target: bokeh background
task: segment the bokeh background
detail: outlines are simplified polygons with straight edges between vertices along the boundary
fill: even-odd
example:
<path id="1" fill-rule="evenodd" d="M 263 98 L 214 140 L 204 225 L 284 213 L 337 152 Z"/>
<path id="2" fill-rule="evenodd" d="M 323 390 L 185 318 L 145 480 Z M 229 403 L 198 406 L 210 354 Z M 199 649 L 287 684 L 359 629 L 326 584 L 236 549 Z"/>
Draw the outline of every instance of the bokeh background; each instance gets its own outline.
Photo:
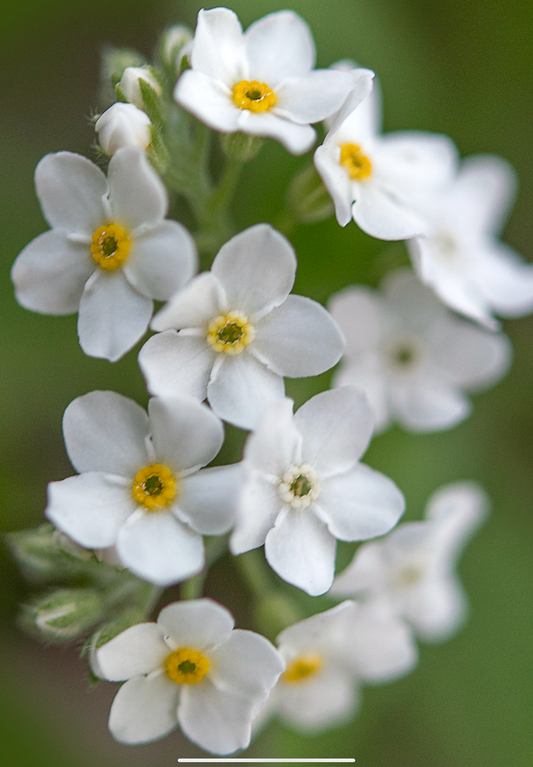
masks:
<path id="1" fill-rule="evenodd" d="M 471 478 L 484 484 L 493 500 L 492 516 L 465 554 L 460 570 L 472 604 L 470 624 L 451 642 L 422 648 L 419 667 L 412 675 L 393 684 L 364 690 L 363 711 L 351 725 L 314 737 L 304 738 L 277 724 L 263 731 L 248 755 L 278 757 L 355 757 L 359 767 L 530 767 L 533 762 L 533 617 L 533 475 L 532 468 L 533 436 L 533 318 L 504 323 L 515 348 L 515 362 L 507 379 L 492 391 L 476 397 L 473 416 L 460 427 L 441 435 L 413 436 L 396 429 L 374 440 L 365 460 L 394 478 L 406 494 L 409 518 L 420 518 L 427 496 L 442 483 Z M 21 248 L 46 228 L 33 189 L 33 169 L 44 153 L 66 149 L 90 156 L 94 136 L 88 116 L 98 107 L 99 52 L 105 43 L 135 47 L 149 57 L 159 33 L 172 22 L 194 23 L 200 3 L 181 0 L 21 0 L 3 4 L 0 11 L 0 436 L 0 528 L 4 532 L 35 526 L 42 522 L 47 482 L 71 474 L 61 435 L 61 416 L 69 401 L 91 389 L 114 389 L 145 404 L 147 397 L 133 352 L 115 365 L 85 357 L 78 348 L 74 318 L 43 317 L 22 310 L 14 300 L 8 271 Z M 508 242 L 532 261 L 533 145 L 531 138 L 533 48 L 531 44 L 533 5 L 512 0 L 293 0 L 291 7 L 305 17 L 314 32 L 321 67 L 348 56 L 375 70 L 382 82 L 387 130 L 419 128 L 453 136 L 462 154 L 493 152 L 507 157 L 519 171 L 522 191 L 505 233 Z M 168 767 L 180 756 L 202 755 L 176 733 L 158 744 L 130 748 L 115 743 L 107 731 L 107 714 L 116 686 L 105 683 L 88 690 L 86 665 L 74 647 L 43 646 L 27 638 L 14 626 L 18 603 L 28 592 L 5 547 L 1 553 L 0 674 L 1 678 L 0 753 L 4 765 L 38 766 Z M 297 291 L 322 301 L 349 282 L 377 283 L 386 270 L 405 259 L 404 246 L 383 244 L 362 235 L 353 224 L 342 230 L 331 220 L 299 229 L 291 236 L 300 260 Z M 257 159 L 247 167 L 233 209 L 239 229 L 261 220 L 275 221 L 289 179 L 307 160 L 288 156 L 278 145 L 268 142 Z M 242 626 L 250 620 L 246 597 L 229 563 L 222 562 L 209 581 L 210 592 L 236 609 Z M 232 5 L 245 26 L 265 13 L 285 7 L 275 0 L 235 0 Z M 288 392 L 300 403 L 328 382 L 322 379 L 291 384 Z"/>

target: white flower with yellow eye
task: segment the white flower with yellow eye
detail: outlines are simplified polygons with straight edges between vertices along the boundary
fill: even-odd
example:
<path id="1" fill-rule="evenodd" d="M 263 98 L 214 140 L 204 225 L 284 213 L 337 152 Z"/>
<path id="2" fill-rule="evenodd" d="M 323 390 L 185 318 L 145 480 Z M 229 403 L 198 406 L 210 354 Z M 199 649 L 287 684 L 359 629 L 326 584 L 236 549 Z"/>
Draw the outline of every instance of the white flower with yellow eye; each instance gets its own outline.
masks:
<path id="1" fill-rule="evenodd" d="M 21 253 L 13 266 L 12 275 L 18 301 L 26 308 L 46 314 L 64 315 L 79 311 L 78 332 L 81 346 L 86 354 L 115 361 L 127 352 L 146 332 L 153 310 L 153 300 L 166 300 L 193 275 L 196 265 L 196 253 L 193 240 L 185 228 L 176 222 L 164 219 L 168 206 L 167 191 L 140 148 L 131 147 L 118 150 L 111 160 L 107 179 L 98 167 L 80 155 L 64 152 L 45 156 L 36 169 L 36 187 L 43 211 L 52 229 L 33 240 Z"/>
<path id="2" fill-rule="evenodd" d="M 206 398 L 216 414 L 225 420 L 244 428 L 253 428 L 269 403 L 284 396 L 283 377 L 299 377 L 317 375 L 332 367 L 341 357 L 344 341 L 336 323 L 321 305 L 306 297 L 289 295 L 295 279 L 296 258 L 290 243 L 269 225 L 259 224 L 237 235 L 224 245 L 214 260 L 210 271 L 195 278 L 158 313 L 152 323 L 152 328 L 162 332 L 149 339 L 140 352 L 139 361 L 151 393 L 160 396 L 185 394 L 202 400 Z"/>
<path id="3" fill-rule="evenodd" d="M 271 567 L 285 580 L 314 596 L 326 592 L 333 582 L 337 540 L 358 541 L 382 535 L 394 527 L 404 510 L 404 499 L 396 485 L 384 475 L 358 462 L 370 442 L 373 429 L 373 414 L 365 396 L 352 386 L 320 393 L 308 401 L 293 415 L 293 401 L 283 398 L 269 407 L 255 432 L 247 440 L 244 455 L 245 478 L 240 498 L 238 518 L 230 542 L 231 552 L 236 555 L 265 544 L 265 555 Z"/>
<path id="4" fill-rule="evenodd" d="M 329 70 L 313 70 L 316 56 L 314 43 L 308 25 L 291 10 L 272 13 L 252 24 L 244 34 L 236 14 L 225 7 L 200 11 L 190 57 L 191 69 L 183 73 L 176 86 L 175 97 L 180 104 L 213 129 L 227 133 L 239 132 L 277 139 L 294 155 L 309 151 L 317 136 L 310 124 L 321 121 L 339 110 L 349 95 L 355 103 L 361 101 L 371 88 L 373 73 L 362 69 L 352 73 Z"/>
<path id="5" fill-rule="evenodd" d="M 341 120 L 336 119 L 324 142 L 316 151 L 314 157 L 315 166 L 333 200 L 337 219 L 341 226 L 346 226 L 352 218 L 365 233 L 384 240 L 399 240 L 432 233 L 432 224 L 419 208 L 426 196 L 435 193 L 451 180 L 456 164 L 456 150 L 451 140 L 441 135 L 412 131 L 380 135 L 381 112 L 379 86 L 375 81 L 373 90 L 347 117 L 342 109 Z"/>
<path id="6" fill-rule="evenodd" d="M 395 420 L 410 431 L 427 432 L 451 428 L 465 419 L 470 413 L 471 405 L 464 392 L 481 390 L 494 384 L 507 372 L 511 358 L 511 347 L 506 335 L 486 332 L 471 323 L 458 318 L 446 309 L 430 289 L 422 285 L 410 269 L 401 269 L 387 274 L 379 292 L 365 286 L 355 286 L 343 290 L 332 298 L 329 307 L 344 333 L 347 341 L 342 367 L 335 375 L 334 386 L 354 385 L 364 391 L 376 414 L 376 428 L 382 430 Z"/>
<path id="7" fill-rule="evenodd" d="M 276 716 L 282 721 L 303 732 L 313 732 L 349 721 L 358 710 L 361 683 L 375 684 L 391 681 L 409 672 L 417 663 L 417 652 L 410 628 L 383 606 L 366 606 L 347 601 L 325 612 L 313 616 L 285 629 L 277 638 L 278 649 L 286 664 L 285 669 L 259 717 Z"/>
<path id="8" fill-rule="evenodd" d="M 437 198 L 428 198 L 425 202 L 424 211 L 434 228 L 434 236 L 412 240 L 408 244 L 414 266 L 421 281 L 432 287 L 442 301 L 455 310 L 491 328 L 499 327 L 493 314 L 514 318 L 533 313 L 533 264 L 527 263 L 510 247 L 497 239 L 515 198 L 517 184 L 515 171 L 503 158 L 487 155 L 471 156 L 463 161 L 456 177 Z"/>
<path id="9" fill-rule="evenodd" d="M 351 564 L 336 578 L 330 593 L 339 597 L 355 596 L 387 604 L 394 614 L 408 622 L 419 637 L 427 641 L 441 641 L 448 638 L 458 630 L 467 616 L 467 600 L 462 586 L 455 572 L 457 561 L 467 541 L 487 516 L 488 500 L 482 489 L 472 483 L 458 483 L 442 487 L 432 495 L 428 503 L 425 521 L 402 524 L 382 541 L 365 544 L 359 548 Z"/>
<path id="10" fill-rule="evenodd" d="M 216 754 L 229 754 L 250 744 L 252 719 L 270 693 L 284 667 L 282 659 L 268 640 L 254 632 L 234 629 L 234 621 L 228 610 L 209 599 L 169 604 L 160 613 L 156 623 L 144 623 L 133 626 L 98 649 L 95 654 L 94 670 L 97 675 L 111 681 L 124 681 L 112 704 L 108 726 L 117 741 L 129 744 L 147 743 L 165 736 L 179 725 L 186 736 L 203 749 Z"/>
<path id="11" fill-rule="evenodd" d="M 148 413 L 133 401 L 114 392 L 96 391 L 75 399 L 66 409 L 63 421 L 64 436 L 68 454 L 79 475 L 49 485 L 47 517 L 82 547 L 98 549 L 114 546 L 123 565 L 143 579 L 162 586 L 181 581 L 200 571 L 204 565 L 203 535 L 221 535 L 233 525 L 240 474 L 238 465 L 203 469 L 219 452 L 224 437 L 222 423 L 207 407 L 187 398 L 153 399 L 149 401 Z"/>

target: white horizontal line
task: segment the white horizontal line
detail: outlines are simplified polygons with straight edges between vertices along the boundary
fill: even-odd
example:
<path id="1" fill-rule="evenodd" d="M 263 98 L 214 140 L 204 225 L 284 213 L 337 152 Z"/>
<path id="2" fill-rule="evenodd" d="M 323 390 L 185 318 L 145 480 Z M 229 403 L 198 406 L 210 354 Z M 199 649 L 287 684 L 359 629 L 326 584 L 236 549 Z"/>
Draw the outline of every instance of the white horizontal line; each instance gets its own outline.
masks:
<path id="1" fill-rule="evenodd" d="M 178 763 L 269 763 L 354 763 L 356 758 L 178 758 Z"/>

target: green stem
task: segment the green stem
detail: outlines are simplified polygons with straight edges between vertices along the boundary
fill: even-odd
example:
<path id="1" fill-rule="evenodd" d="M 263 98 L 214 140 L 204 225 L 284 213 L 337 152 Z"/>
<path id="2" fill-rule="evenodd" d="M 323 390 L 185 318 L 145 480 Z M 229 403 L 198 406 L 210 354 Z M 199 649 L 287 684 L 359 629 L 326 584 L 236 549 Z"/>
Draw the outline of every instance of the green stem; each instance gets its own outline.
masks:
<path id="1" fill-rule="evenodd" d="M 234 561 L 251 592 L 260 599 L 263 599 L 272 592 L 272 584 L 269 571 L 264 559 L 261 555 L 260 550 L 252 550 L 235 558 Z"/>
<path id="2" fill-rule="evenodd" d="M 206 573 L 207 575 L 205 568 L 202 572 L 186 581 L 181 584 L 180 591 L 180 596 L 182 600 L 189 600 L 196 599 L 202 596 Z"/>

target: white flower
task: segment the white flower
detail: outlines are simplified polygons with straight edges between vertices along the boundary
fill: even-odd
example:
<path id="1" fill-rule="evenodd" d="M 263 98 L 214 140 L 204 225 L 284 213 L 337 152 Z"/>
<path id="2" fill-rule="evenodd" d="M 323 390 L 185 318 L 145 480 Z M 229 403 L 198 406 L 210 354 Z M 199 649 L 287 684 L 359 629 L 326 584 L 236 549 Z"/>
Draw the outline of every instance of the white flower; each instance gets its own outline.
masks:
<path id="1" fill-rule="evenodd" d="M 95 128 L 101 148 L 108 156 L 113 156 L 119 149 L 127 147 L 138 147 L 144 150 L 148 148 L 151 143 L 151 121 L 146 113 L 132 104 L 117 102 L 105 111 L 98 119 L 95 124 Z"/>
<path id="2" fill-rule="evenodd" d="M 492 328 L 499 326 L 491 314 L 495 313 L 505 317 L 519 317 L 533 312 L 533 265 L 525 263 L 510 247 L 497 239 L 515 197 L 516 185 L 515 172 L 507 162 L 500 157 L 480 155 L 468 158 L 463 162 L 456 178 L 438 199 L 426 201 L 426 212 L 434 224 L 435 235 L 427 239 L 416 239 L 408 243 L 413 263 L 422 282 L 431 286 L 440 298 L 452 308 Z"/>
<path id="3" fill-rule="evenodd" d="M 222 423 L 209 409 L 192 400 L 181 398 L 149 400 L 148 414 L 135 402 L 116 393 L 96 391 L 75 399 L 66 409 L 63 422 L 64 436 L 68 454 L 79 475 L 50 484 L 46 515 L 54 524 L 82 546 L 97 549 L 115 546 L 121 563 L 140 577 L 157 585 L 166 585 L 181 581 L 200 571 L 204 564 L 203 535 L 219 535 L 229 530 L 233 523 L 239 474 L 238 465 L 199 470 L 217 456 L 224 439 Z"/>
<path id="4" fill-rule="evenodd" d="M 124 71 L 121 79 L 119 83 L 119 87 L 127 101 L 142 109 L 144 105 L 144 101 L 141 90 L 140 83 L 141 80 L 148 84 L 158 96 L 162 96 L 162 88 L 152 71 L 147 67 L 127 67 Z"/>
<path id="5" fill-rule="evenodd" d="M 292 11 L 282 11 L 270 14 L 252 24 L 244 34 L 237 16 L 226 7 L 200 11 L 190 58 L 192 69 L 185 72 L 177 83 L 175 97 L 180 104 L 213 129 L 227 133 L 240 131 L 248 134 L 276 138 L 294 155 L 308 151 L 314 142 L 316 134 L 309 124 L 320 121 L 339 110 L 352 90 L 358 92 L 358 102 L 370 91 L 373 74 L 367 70 L 357 70 L 355 77 L 348 73 L 329 70 L 313 70 L 315 62 L 315 48 L 308 25 Z"/>
<path id="6" fill-rule="evenodd" d="M 156 623 L 137 624 L 116 637 L 96 651 L 95 672 L 110 681 L 125 681 L 115 697 L 110 714 L 109 727 L 115 739 L 128 744 L 144 743 L 164 737 L 179 724 L 186 736 L 205 750 L 218 754 L 228 754 L 249 745 L 251 734 L 251 724 L 258 707 L 264 703 L 284 667 L 280 656 L 268 640 L 252 631 L 233 630 L 234 622 L 229 610 L 208 599 L 169 604 L 161 612 Z"/>
<path id="7" fill-rule="evenodd" d="M 373 428 L 373 415 L 365 396 L 351 386 L 321 393 L 309 400 L 293 416 L 291 399 L 282 399 L 270 406 L 256 432 L 250 435 L 245 447 L 244 464 L 246 475 L 240 499 L 238 520 L 230 542 L 232 553 L 238 554 L 265 544 L 265 555 L 272 568 L 284 579 L 314 596 L 326 592 L 331 586 L 334 575 L 336 540 L 356 541 L 369 539 L 388 532 L 397 522 L 404 510 L 403 495 L 390 479 L 358 462 L 370 440 Z"/>
<path id="8" fill-rule="evenodd" d="M 339 596 L 362 596 L 387 602 L 395 614 L 409 622 L 420 637 L 427 641 L 442 641 L 456 632 L 464 621 L 467 611 L 467 599 L 455 572 L 456 562 L 467 540 L 485 519 L 488 507 L 486 495 L 478 486 L 470 483 L 458 483 L 443 487 L 430 498 L 426 512 L 426 521 L 406 523 L 400 526 L 382 541 L 365 544 L 357 552 L 351 564 L 335 581 L 330 593 Z"/>
<path id="9" fill-rule="evenodd" d="M 127 352 L 145 333 L 153 311 L 153 299 L 166 300 L 193 275 L 196 263 L 195 244 L 185 228 L 174 221 L 164 220 L 169 205 L 165 188 L 140 148 L 126 148 L 118 151 L 110 161 L 108 180 L 98 167 L 82 156 L 65 152 L 45 156 L 36 169 L 36 187 L 43 211 L 52 229 L 33 240 L 17 258 L 11 272 L 18 301 L 26 308 L 46 314 L 70 314 L 79 310 L 78 331 L 81 346 L 86 354 L 114 361 Z"/>
<path id="10" fill-rule="evenodd" d="M 296 258 L 289 242 L 267 224 L 260 224 L 240 233 L 223 246 L 213 262 L 211 271 L 195 278 L 153 319 L 152 328 L 163 332 L 149 339 L 140 352 L 139 361 L 151 392 L 160 396 L 182 393 L 202 400 L 206 397 L 219 417 L 244 428 L 253 428 L 269 403 L 284 396 L 283 376 L 299 377 L 319 374 L 333 366 L 340 357 L 344 343 L 340 330 L 327 311 L 319 304 L 306 297 L 289 295 L 295 279 Z"/>
<path id="11" fill-rule="evenodd" d="M 352 718 L 359 706 L 359 683 L 381 683 L 395 679 L 411 670 L 417 662 L 417 651 L 410 629 L 382 605 L 361 605 L 347 601 L 325 612 L 312 616 L 284 630 L 277 639 L 278 649 L 286 664 L 286 668 L 260 716 L 275 714 L 283 721 L 304 732 L 315 731 L 340 724 Z"/>
<path id="12" fill-rule="evenodd" d="M 343 120 L 345 109 L 334 122 L 323 144 L 316 151 L 314 157 L 315 166 L 334 202 L 337 219 L 341 226 L 348 224 L 352 217 L 361 229 L 371 236 L 386 240 L 396 240 L 431 233 L 431 224 L 420 211 L 421 200 L 450 181 L 456 162 L 456 151 L 452 142 L 445 136 L 415 131 L 392 133 L 384 136 L 380 135 L 381 112 L 379 87 L 375 82 L 372 92 Z"/>
<path id="13" fill-rule="evenodd" d="M 410 269 L 401 269 L 389 274 L 381 285 L 381 293 L 366 287 L 347 288 L 332 298 L 329 308 L 347 338 L 343 366 L 334 379 L 335 386 L 354 385 L 365 392 L 375 412 L 377 429 L 385 429 L 393 419 L 411 431 L 433 431 L 450 428 L 466 418 L 470 411 L 470 404 L 463 391 L 476 391 L 494 384 L 507 372 L 511 357 L 511 347 L 506 336 L 487 332 L 455 316 L 444 307 L 429 288 L 423 287 Z"/>

